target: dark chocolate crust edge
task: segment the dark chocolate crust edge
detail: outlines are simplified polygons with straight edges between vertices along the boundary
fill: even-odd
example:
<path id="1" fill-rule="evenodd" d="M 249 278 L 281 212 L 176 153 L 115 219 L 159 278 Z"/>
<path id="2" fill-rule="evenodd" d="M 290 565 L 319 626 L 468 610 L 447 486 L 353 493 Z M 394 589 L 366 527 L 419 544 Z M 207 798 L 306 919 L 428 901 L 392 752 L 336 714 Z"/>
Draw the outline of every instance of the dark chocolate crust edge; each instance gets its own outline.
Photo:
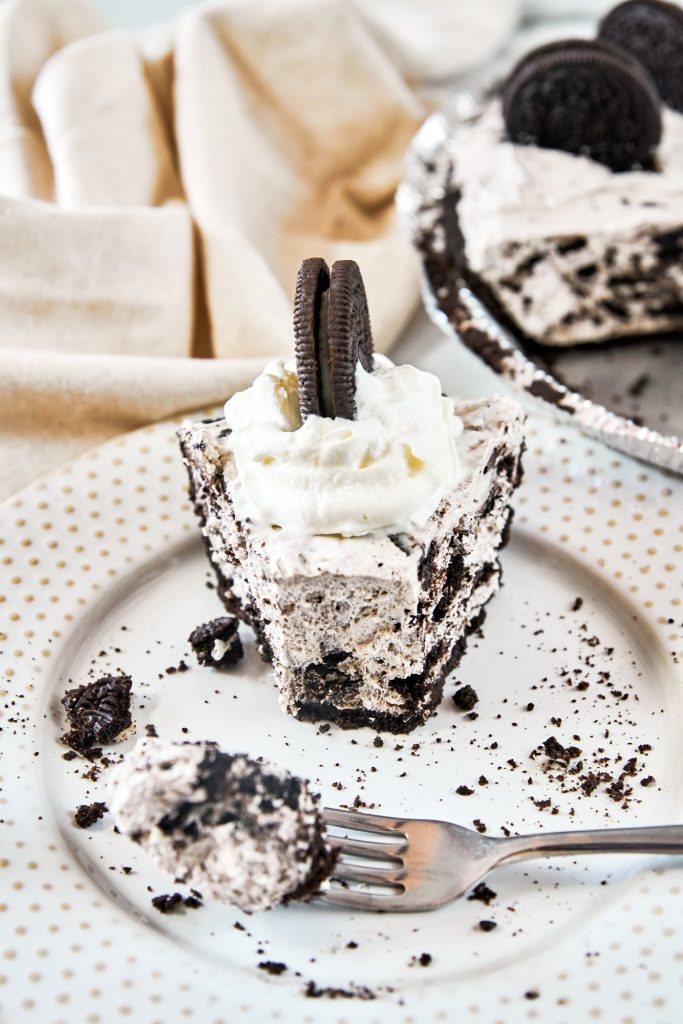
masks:
<path id="1" fill-rule="evenodd" d="M 487 284 L 470 270 L 466 254 L 464 236 L 460 227 L 457 209 L 461 196 L 460 189 L 448 189 L 442 201 L 439 218 L 415 240 L 422 259 L 424 270 L 431 292 L 437 298 L 439 310 L 445 314 L 465 344 L 497 373 L 505 377 L 507 365 L 514 353 L 513 346 L 502 344 L 500 340 L 474 321 L 471 311 L 463 300 L 461 289 L 465 286 L 530 359 L 542 368 L 549 378 L 543 381 L 543 388 L 536 380 L 528 387 L 529 392 L 570 412 L 575 411 L 572 404 L 563 405 L 570 393 L 561 382 L 550 379 L 550 364 L 541 346 L 525 335 L 500 304 Z M 445 246 L 436 240 L 441 237 L 445 238 Z"/>
<path id="2" fill-rule="evenodd" d="M 444 686 L 449 675 L 458 665 L 466 650 L 468 637 L 482 626 L 486 616 L 486 609 L 482 607 L 474 618 L 468 625 L 467 630 L 455 642 L 448 657 L 436 677 L 428 682 L 431 695 L 429 703 L 418 712 L 410 711 L 397 715 L 386 712 L 375 712 L 364 709 L 339 709 L 335 705 L 325 702 L 313 704 L 296 704 L 295 716 L 298 720 L 311 722 L 324 721 L 334 724 L 343 729 L 355 729 L 363 727 L 369 727 L 381 732 L 400 734 L 408 733 L 426 722 L 435 712 L 442 699 Z M 428 669 L 424 674 L 423 679 L 428 676 Z"/>
<path id="3" fill-rule="evenodd" d="M 422 261 L 424 273 L 433 301 L 441 313 L 445 315 L 464 343 L 497 373 L 532 396 L 554 406 L 573 417 L 586 399 L 564 382 L 556 366 L 558 348 L 541 344 L 524 332 L 502 305 L 486 282 L 469 268 L 465 240 L 459 223 L 458 208 L 462 190 L 447 183 L 453 179 L 453 166 L 449 165 L 448 173 L 440 176 L 445 181 L 444 194 L 438 205 L 439 216 L 420 225 L 419 214 L 411 227 L 411 234 Z M 667 266 L 680 259 L 683 237 L 683 228 L 656 236 L 661 252 L 662 265 Z M 464 288 L 468 290 L 510 340 L 499 337 L 474 312 L 463 295 Z M 600 344 L 603 349 L 629 341 L 643 341 L 643 336 L 634 332 L 622 338 L 602 340 Z M 585 235 L 576 234 L 565 239 L 563 245 L 570 249 L 586 245 Z M 520 360 L 527 361 L 533 372 L 520 381 L 519 376 Z M 681 330 L 664 327 L 656 336 L 678 336 Z M 571 348 L 593 348 L 592 342 L 578 342 Z M 661 311 L 669 317 L 673 311 L 668 303 Z M 424 169 L 433 174 L 436 166 L 429 162 Z M 679 313 L 683 317 L 683 302 Z M 624 423 L 633 423 L 624 417 Z"/>
<path id="4" fill-rule="evenodd" d="M 259 652 L 265 661 L 272 662 L 272 652 L 257 610 L 251 605 L 246 605 L 232 591 L 233 580 L 227 578 L 213 559 L 210 542 L 204 531 L 206 520 L 204 510 L 198 496 L 194 477 L 191 468 L 193 461 L 188 439 L 180 430 L 177 435 L 182 456 L 187 470 L 189 498 L 200 526 L 205 550 L 216 579 L 217 594 L 227 612 L 242 621 L 253 629 Z M 222 481 L 218 477 L 215 482 L 227 500 Z"/>

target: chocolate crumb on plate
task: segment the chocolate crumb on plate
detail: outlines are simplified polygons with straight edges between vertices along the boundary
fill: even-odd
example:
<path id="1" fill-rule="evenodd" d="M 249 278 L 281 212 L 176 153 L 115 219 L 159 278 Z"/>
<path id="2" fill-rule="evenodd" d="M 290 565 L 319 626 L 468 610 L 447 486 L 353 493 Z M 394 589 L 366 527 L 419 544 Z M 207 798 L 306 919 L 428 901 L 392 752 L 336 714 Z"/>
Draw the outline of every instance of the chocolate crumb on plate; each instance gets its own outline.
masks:
<path id="1" fill-rule="evenodd" d="M 74 814 L 74 818 L 76 825 L 83 829 L 89 828 L 102 818 L 104 814 L 108 809 L 105 803 L 101 802 L 95 802 L 90 804 L 83 804 L 78 807 Z"/>
<path id="2" fill-rule="evenodd" d="M 151 901 L 152 906 L 161 913 L 165 915 L 173 913 L 179 908 L 183 901 L 183 896 L 177 892 L 172 894 L 162 894 L 152 898 Z"/>
<path id="3" fill-rule="evenodd" d="M 496 897 L 497 893 L 488 887 L 484 882 L 480 882 L 474 887 L 472 891 L 466 898 L 470 901 L 478 901 L 483 903 L 488 906 Z"/>
<path id="4" fill-rule="evenodd" d="M 286 964 L 282 962 L 270 961 L 263 961 L 257 964 L 259 969 L 264 971 L 269 974 L 274 976 L 278 976 L 289 970 Z"/>
<path id="5" fill-rule="evenodd" d="M 469 796 L 473 794 L 474 790 L 467 786 L 463 784 L 458 787 L 455 792 L 459 795 L 464 796 Z"/>
<path id="6" fill-rule="evenodd" d="M 479 929 L 485 932 L 489 932 L 497 928 L 497 922 L 490 920 L 481 920 L 478 924 Z"/>
<path id="7" fill-rule="evenodd" d="M 304 990 L 304 995 L 308 998 L 350 999 L 371 1000 L 377 999 L 375 993 L 370 989 L 365 986 L 357 986 L 347 988 L 329 987 L 320 987 L 312 980 L 308 981 Z"/>
<path id="8" fill-rule="evenodd" d="M 460 710 L 467 711 L 471 711 L 478 702 L 479 698 L 472 686 L 468 684 L 458 689 L 453 696 L 453 702 Z"/>
<path id="9" fill-rule="evenodd" d="M 61 738 L 62 742 L 91 760 L 101 753 L 99 745 L 114 742 L 121 733 L 132 725 L 130 706 L 132 682 L 129 675 L 104 676 L 90 684 L 79 686 L 66 692 L 60 701 L 65 708 L 70 728 Z"/>
<path id="10" fill-rule="evenodd" d="M 565 747 L 553 736 L 549 736 L 543 743 L 543 748 L 546 756 L 552 760 L 563 762 L 566 764 L 570 761 L 580 756 L 581 750 L 576 746 L 571 746 Z"/>
<path id="11" fill-rule="evenodd" d="M 167 667 L 165 671 L 167 675 L 172 675 L 178 673 L 182 673 L 188 671 L 189 667 L 185 661 L 181 659 L 177 666 L 171 666 Z"/>
<path id="12" fill-rule="evenodd" d="M 190 635 L 189 642 L 200 664 L 206 667 L 221 668 L 231 667 L 243 657 L 244 652 L 238 631 L 239 621 L 235 616 L 222 616 L 196 627 Z"/>
<path id="13" fill-rule="evenodd" d="M 194 896 L 184 896 L 180 893 L 176 892 L 172 894 L 162 894 L 152 898 L 151 902 L 153 907 L 161 913 L 165 915 L 178 912 L 184 907 L 192 909 L 196 909 L 203 906 L 202 902 Z"/>
<path id="14" fill-rule="evenodd" d="M 585 795 L 590 796 L 600 785 L 604 781 L 602 775 L 591 771 L 590 770 L 580 784 L 581 788 Z"/>

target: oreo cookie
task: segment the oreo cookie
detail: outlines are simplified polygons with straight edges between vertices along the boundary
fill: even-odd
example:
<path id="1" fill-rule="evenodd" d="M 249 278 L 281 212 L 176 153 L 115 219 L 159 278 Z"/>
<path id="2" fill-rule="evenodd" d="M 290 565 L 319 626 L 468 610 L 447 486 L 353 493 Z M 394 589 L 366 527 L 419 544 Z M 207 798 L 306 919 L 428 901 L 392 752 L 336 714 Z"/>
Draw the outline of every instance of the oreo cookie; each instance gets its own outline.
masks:
<path id="1" fill-rule="evenodd" d="M 506 81 L 503 91 L 503 111 L 508 137 L 515 143 L 535 145 L 587 156 L 617 171 L 652 167 L 654 153 L 661 137 L 661 118 L 659 100 L 654 84 L 645 70 L 632 58 L 602 42 L 587 40 L 565 40 L 552 43 L 532 51 L 517 64 Z"/>
<path id="2" fill-rule="evenodd" d="M 324 259 L 310 257 L 301 264 L 297 280 L 294 310 L 295 349 L 301 416 L 319 415 L 330 418 L 355 418 L 356 410 L 355 391 L 355 374 L 358 361 L 370 373 L 373 367 L 373 347 L 366 293 L 358 265 L 349 260 L 335 262 L 330 273 Z"/>
<path id="3" fill-rule="evenodd" d="M 636 59 L 652 77 L 662 101 L 675 110 L 683 112 L 683 10 L 675 4 L 659 0 L 628 0 L 611 10 L 603 19 L 599 28 L 599 38 Z"/>
<path id="4" fill-rule="evenodd" d="M 328 294 L 330 285 L 329 267 L 323 258 L 308 258 L 301 264 L 297 278 L 294 305 L 294 327 L 295 351 L 301 416 L 304 420 L 310 415 L 323 415 L 320 393 L 320 375 L 318 365 L 318 341 L 321 331 L 321 321 L 327 322 L 326 308 L 323 312 L 323 296 Z"/>
<path id="5" fill-rule="evenodd" d="M 238 631 L 239 623 L 237 618 L 233 616 L 223 616 L 194 628 L 188 639 L 200 665 L 221 669 L 233 666 L 243 657 L 244 651 Z"/>

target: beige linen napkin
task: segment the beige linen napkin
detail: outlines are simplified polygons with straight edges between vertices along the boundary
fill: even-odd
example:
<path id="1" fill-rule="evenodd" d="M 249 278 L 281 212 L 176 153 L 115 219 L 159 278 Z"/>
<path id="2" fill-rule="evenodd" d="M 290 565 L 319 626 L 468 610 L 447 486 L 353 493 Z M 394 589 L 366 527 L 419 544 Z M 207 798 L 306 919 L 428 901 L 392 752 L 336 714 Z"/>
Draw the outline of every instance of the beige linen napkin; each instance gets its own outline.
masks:
<path id="1" fill-rule="evenodd" d="M 415 258 L 397 229 L 393 200 L 403 153 L 423 114 L 418 102 L 345 0 L 236 0 L 191 8 L 164 32 L 137 39 L 106 28 L 82 0 L 2 0 L 0 20 L 0 497 L 92 443 L 149 421 L 224 399 L 254 376 L 265 357 L 291 353 L 291 300 L 298 263 L 306 255 L 358 259 L 367 282 L 376 343 L 386 348 L 407 319 L 418 296 Z"/>

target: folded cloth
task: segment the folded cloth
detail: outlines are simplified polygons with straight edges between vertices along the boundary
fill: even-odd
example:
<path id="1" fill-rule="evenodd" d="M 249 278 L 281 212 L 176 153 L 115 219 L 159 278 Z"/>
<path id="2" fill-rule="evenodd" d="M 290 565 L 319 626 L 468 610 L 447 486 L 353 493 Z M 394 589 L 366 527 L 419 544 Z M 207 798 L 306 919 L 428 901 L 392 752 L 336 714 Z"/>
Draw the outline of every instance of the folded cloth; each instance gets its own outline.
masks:
<path id="1" fill-rule="evenodd" d="M 402 169 L 402 156 L 425 111 L 351 3 L 341 0 L 234 0 L 190 7 L 171 27 L 138 38 L 106 28 L 83 0 L 4 0 L 0 8 L 0 395 L 0 498 L 90 444 L 152 420 L 220 401 L 247 384 L 266 358 L 291 352 L 291 302 L 297 266 L 304 256 L 357 259 L 367 284 L 376 345 L 385 350 L 405 323 L 418 299 L 417 259 L 397 228 L 393 199 Z"/>
<path id="2" fill-rule="evenodd" d="M 0 463 L 0 493 L 11 494 L 17 479 L 28 481 L 55 466 L 55 455 L 62 461 L 115 434 L 224 400 L 225 396 L 248 386 L 262 367 L 263 359 L 211 360 L 140 356 L 98 355 L 81 354 L 77 359 L 50 351 L 37 352 L 9 349 L 0 353 L 3 401 L 12 411 L 12 428 L 3 439 Z"/>

